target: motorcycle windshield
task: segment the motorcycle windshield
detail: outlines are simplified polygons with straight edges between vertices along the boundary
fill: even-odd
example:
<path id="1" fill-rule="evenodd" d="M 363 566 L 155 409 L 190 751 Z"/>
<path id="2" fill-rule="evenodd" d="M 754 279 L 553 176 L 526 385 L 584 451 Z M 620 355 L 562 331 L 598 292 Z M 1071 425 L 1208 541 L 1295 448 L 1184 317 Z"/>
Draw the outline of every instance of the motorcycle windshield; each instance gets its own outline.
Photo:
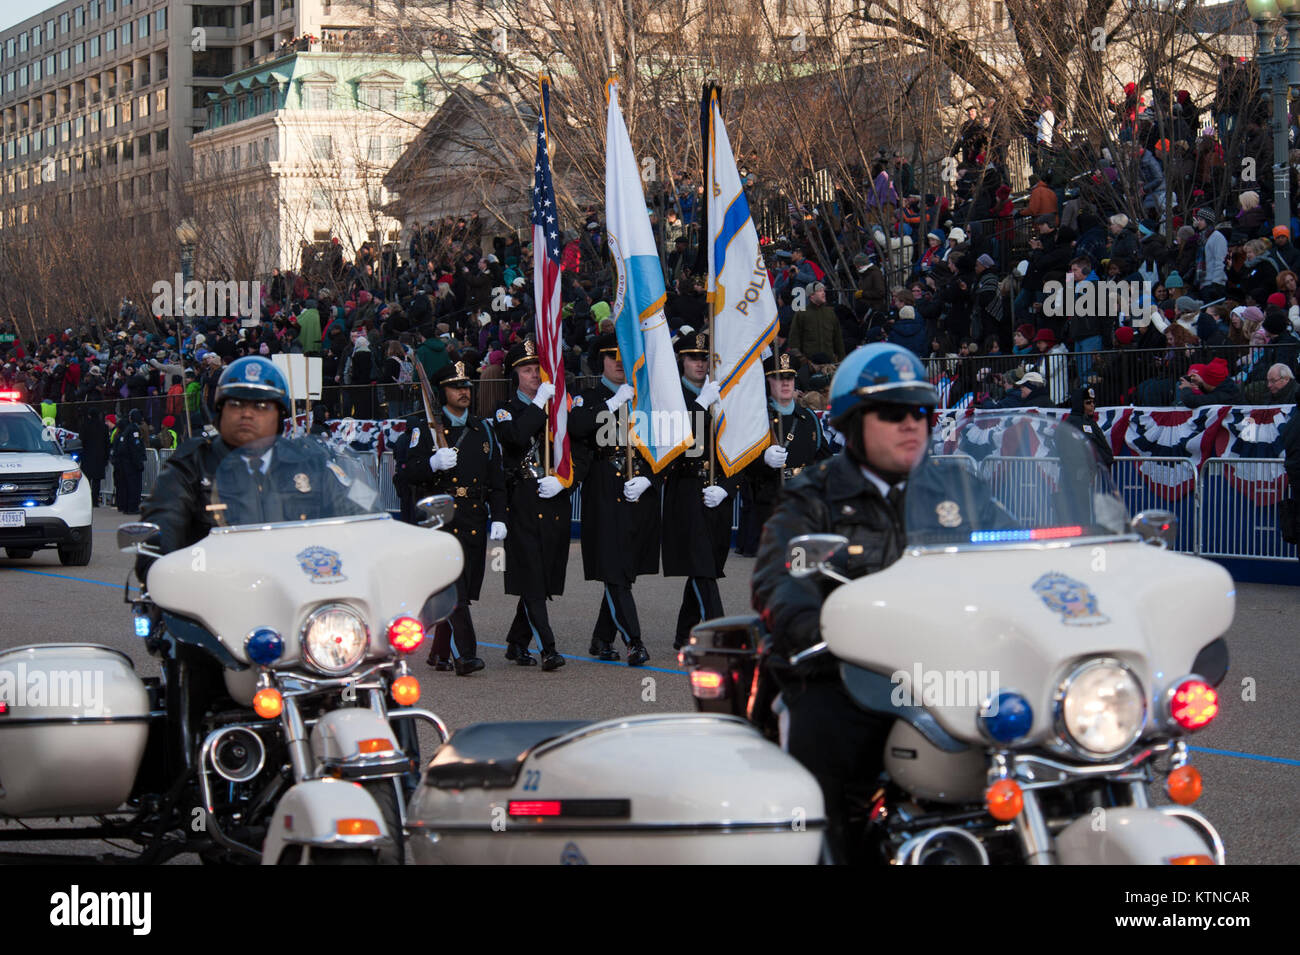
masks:
<path id="1" fill-rule="evenodd" d="M 260 526 L 350 517 L 382 512 L 376 477 L 366 459 L 345 451 L 337 451 L 315 436 L 287 438 L 279 437 L 233 449 L 220 463 L 212 483 L 212 506 L 217 525 L 224 527 Z"/>
<path id="2" fill-rule="evenodd" d="M 1130 518 L 1124 503 L 1083 424 L 1096 424 L 1040 414 L 996 412 L 958 413 L 940 420 L 933 433 L 930 451 L 909 477 L 904 504 L 908 546 L 998 548 L 1030 542 L 1057 542 L 1129 534 Z"/>

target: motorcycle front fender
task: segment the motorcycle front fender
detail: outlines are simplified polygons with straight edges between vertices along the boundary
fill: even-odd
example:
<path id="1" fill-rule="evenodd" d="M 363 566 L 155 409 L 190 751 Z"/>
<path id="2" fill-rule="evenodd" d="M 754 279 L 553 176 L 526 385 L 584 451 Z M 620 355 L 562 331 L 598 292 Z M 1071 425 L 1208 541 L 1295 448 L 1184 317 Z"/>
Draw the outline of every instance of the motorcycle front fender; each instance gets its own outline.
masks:
<path id="1" fill-rule="evenodd" d="M 345 707 L 324 714 L 312 730 L 310 739 L 314 758 L 330 773 L 347 779 L 374 778 L 410 772 L 415 768 L 397 740 L 388 720 L 373 710 L 361 707 Z"/>
<path id="2" fill-rule="evenodd" d="M 371 849 L 378 851 L 392 845 L 392 839 L 378 805 L 360 784 L 332 779 L 317 779 L 296 784 L 285 795 L 276 807 L 263 847 L 262 863 L 272 865 L 277 864 L 285 848 L 291 845 L 305 845 L 317 849 Z"/>
<path id="3" fill-rule="evenodd" d="M 1207 820 L 1197 812 L 1183 807 L 1174 806 L 1155 808 L 1116 807 L 1078 818 L 1058 834 L 1055 841 L 1058 863 L 1064 865 L 1166 865 L 1176 858 L 1194 856 L 1208 856 L 1217 864 L 1223 864 L 1223 846 L 1218 834 Z"/>

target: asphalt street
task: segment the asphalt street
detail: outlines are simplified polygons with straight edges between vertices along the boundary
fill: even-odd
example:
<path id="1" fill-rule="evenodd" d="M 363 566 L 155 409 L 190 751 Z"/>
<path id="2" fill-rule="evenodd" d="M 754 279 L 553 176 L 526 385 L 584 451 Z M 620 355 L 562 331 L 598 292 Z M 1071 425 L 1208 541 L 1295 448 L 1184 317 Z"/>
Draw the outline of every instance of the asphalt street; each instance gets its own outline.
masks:
<path id="1" fill-rule="evenodd" d="M 1229 638 L 1233 663 L 1222 690 L 1223 712 L 1213 725 L 1195 738 L 1194 762 L 1203 773 L 1206 791 L 1196 806 L 1220 829 L 1231 864 L 1300 863 L 1300 693 L 1300 588 L 1243 584 L 1237 588 L 1237 617 Z M 649 665 L 639 669 L 591 660 L 586 651 L 602 593 L 600 584 L 583 580 L 577 543 L 571 549 L 566 594 L 550 603 L 552 622 L 568 665 L 555 672 L 519 667 L 504 660 L 504 637 L 514 612 L 515 598 L 503 594 L 503 575 L 489 570 L 473 613 L 486 670 L 466 678 L 416 665 L 423 692 L 419 705 L 437 712 L 453 729 L 481 721 L 540 719 L 598 719 L 643 712 L 679 712 L 693 710 L 687 679 L 671 648 L 684 580 L 655 577 L 638 580 L 635 592 L 644 637 L 651 654 Z M 0 649 L 34 643 L 78 641 L 103 644 L 127 652 L 142 675 L 156 675 L 157 665 L 133 635 L 130 610 L 121 597 L 132 558 L 116 552 L 113 530 L 127 519 L 112 510 L 95 511 L 95 553 L 89 567 L 62 568 L 54 550 L 41 551 L 29 560 L 0 559 Z M 748 580 L 753 561 L 732 555 L 720 585 L 724 606 L 730 614 L 748 610 Z M 109 848 L 101 844 L 51 843 L 46 851 L 97 853 Z M 432 739 L 424 738 L 424 753 L 430 752 Z"/>

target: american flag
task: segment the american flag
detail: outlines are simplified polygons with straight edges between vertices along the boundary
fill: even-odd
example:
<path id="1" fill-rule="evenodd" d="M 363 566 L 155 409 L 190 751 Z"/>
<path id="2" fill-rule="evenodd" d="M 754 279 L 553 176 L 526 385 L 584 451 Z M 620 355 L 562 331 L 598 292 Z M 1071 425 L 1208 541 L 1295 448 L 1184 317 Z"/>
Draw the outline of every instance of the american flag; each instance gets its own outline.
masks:
<path id="1" fill-rule="evenodd" d="M 571 486 L 573 478 L 567 423 L 568 406 L 563 359 L 563 338 L 560 320 L 561 300 L 561 235 L 551 174 L 547 142 L 550 80 L 544 75 L 540 78 L 541 104 L 537 127 L 537 144 L 531 220 L 533 231 L 535 320 L 543 380 L 551 382 L 556 390 L 549 406 L 549 434 L 553 440 L 551 456 L 553 473 L 565 487 Z"/>

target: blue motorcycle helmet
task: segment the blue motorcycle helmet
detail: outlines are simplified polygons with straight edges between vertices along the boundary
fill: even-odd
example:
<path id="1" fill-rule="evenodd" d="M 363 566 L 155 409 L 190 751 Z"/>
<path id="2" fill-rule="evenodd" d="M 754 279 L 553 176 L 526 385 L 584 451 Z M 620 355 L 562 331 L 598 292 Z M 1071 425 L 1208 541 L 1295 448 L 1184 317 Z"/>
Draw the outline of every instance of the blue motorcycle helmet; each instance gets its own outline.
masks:
<path id="1" fill-rule="evenodd" d="M 831 384 L 829 414 L 831 424 L 838 430 L 844 431 L 842 426 L 853 414 L 879 404 L 900 404 L 934 408 L 939 404 L 938 392 L 929 380 L 925 367 L 919 358 L 909 349 L 893 344 L 877 342 L 861 346 L 848 355 L 839 365 Z"/>
<path id="2" fill-rule="evenodd" d="M 231 398 L 251 401 L 266 400 L 276 401 L 286 415 L 293 414 L 285 378 L 273 362 L 263 356 L 248 356 L 237 360 L 227 367 L 220 377 L 215 394 L 215 405 L 219 411 L 225 400 Z"/>

